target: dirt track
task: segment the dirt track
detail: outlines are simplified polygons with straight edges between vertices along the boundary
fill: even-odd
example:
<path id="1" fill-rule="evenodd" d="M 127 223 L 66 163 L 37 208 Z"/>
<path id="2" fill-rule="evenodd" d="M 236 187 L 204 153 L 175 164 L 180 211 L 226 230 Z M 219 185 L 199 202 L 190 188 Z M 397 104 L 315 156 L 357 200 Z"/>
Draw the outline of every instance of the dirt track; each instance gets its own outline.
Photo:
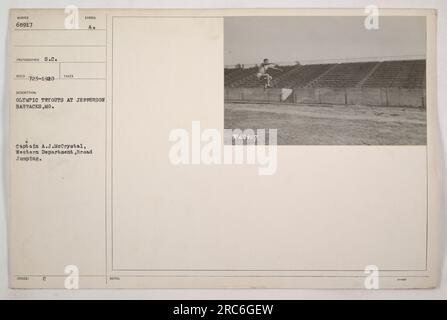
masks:
<path id="1" fill-rule="evenodd" d="M 426 111 L 415 108 L 397 108 L 354 106 L 308 106 L 241 103 L 225 103 L 225 128 L 232 129 L 278 129 L 278 145 L 426 145 Z"/>

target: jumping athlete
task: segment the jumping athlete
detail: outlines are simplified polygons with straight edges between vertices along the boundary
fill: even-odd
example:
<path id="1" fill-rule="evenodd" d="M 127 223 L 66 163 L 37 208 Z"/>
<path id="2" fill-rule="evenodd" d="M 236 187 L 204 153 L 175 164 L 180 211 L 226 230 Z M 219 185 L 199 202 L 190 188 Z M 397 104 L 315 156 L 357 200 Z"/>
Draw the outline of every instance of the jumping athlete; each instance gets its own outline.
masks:
<path id="1" fill-rule="evenodd" d="M 264 79 L 265 83 L 264 88 L 268 88 L 271 87 L 271 83 L 272 77 L 267 71 L 269 69 L 277 70 L 281 71 L 280 67 L 279 69 L 275 64 L 269 62 L 267 58 L 263 60 L 263 61 L 258 68 L 257 78 L 260 79 Z"/>

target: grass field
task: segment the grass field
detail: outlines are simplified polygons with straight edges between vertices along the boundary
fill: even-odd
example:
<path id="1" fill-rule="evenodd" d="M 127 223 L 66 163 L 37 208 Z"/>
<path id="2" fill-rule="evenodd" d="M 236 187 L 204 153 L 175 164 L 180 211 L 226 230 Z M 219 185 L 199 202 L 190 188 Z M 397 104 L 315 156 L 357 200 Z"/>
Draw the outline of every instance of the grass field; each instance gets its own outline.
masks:
<path id="1" fill-rule="evenodd" d="M 225 103 L 225 121 L 224 125 L 226 129 L 278 129 L 278 145 L 426 145 L 426 110 L 415 108 L 409 108 L 354 106 L 305 106 L 281 104 L 234 103 Z"/>

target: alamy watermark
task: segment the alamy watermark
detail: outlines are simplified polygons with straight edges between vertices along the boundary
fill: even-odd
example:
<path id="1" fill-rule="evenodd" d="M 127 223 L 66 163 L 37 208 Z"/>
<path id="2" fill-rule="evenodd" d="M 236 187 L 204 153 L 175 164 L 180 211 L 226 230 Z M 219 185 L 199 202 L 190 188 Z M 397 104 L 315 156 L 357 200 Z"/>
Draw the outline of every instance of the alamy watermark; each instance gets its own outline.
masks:
<path id="1" fill-rule="evenodd" d="M 169 151 L 169 158 L 171 163 L 175 165 L 196 165 L 200 164 L 211 165 L 258 165 L 258 175 L 274 175 L 277 169 L 277 129 L 259 129 L 255 130 L 251 129 L 242 130 L 238 129 L 224 129 L 223 137 L 219 129 L 205 129 L 202 133 L 200 121 L 193 121 L 191 127 L 191 132 L 183 128 L 178 128 L 171 130 L 169 137 L 169 141 L 173 143 Z"/>
<path id="2" fill-rule="evenodd" d="M 73 5 L 69 5 L 65 7 L 64 12 L 66 15 L 64 22 L 64 24 L 65 28 L 70 30 L 73 29 L 79 29 L 79 10 L 77 6 Z"/>
<path id="3" fill-rule="evenodd" d="M 368 265 L 367 267 L 366 265 L 364 272 L 366 275 L 364 282 L 364 285 L 365 289 L 372 290 L 376 290 L 380 288 L 380 285 L 379 281 L 380 277 L 380 273 L 379 268 L 375 265 Z"/>
<path id="4" fill-rule="evenodd" d="M 64 284 L 65 289 L 70 290 L 75 290 L 79 289 L 79 268 L 75 265 L 67 265 L 64 271 L 67 275 L 65 279 Z"/>
<path id="5" fill-rule="evenodd" d="M 376 5 L 371 5 L 366 7 L 364 11 L 367 16 L 366 17 L 364 23 L 365 28 L 368 30 L 378 30 L 379 28 L 379 9 Z"/>

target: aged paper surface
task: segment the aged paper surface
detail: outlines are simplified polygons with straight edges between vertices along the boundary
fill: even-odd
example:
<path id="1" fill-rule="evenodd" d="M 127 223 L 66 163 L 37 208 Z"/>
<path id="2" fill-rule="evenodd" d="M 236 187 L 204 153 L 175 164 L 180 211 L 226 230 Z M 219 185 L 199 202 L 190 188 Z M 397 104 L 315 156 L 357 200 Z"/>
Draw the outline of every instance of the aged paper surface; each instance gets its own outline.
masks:
<path id="1" fill-rule="evenodd" d="M 380 10 L 385 22 L 404 17 L 423 22 L 423 59 L 409 58 L 404 61 L 323 62 L 292 65 L 267 63 L 255 66 L 230 66 L 233 52 L 226 51 L 237 37 L 231 34 L 232 19 L 255 18 L 253 26 L 268 25 L 267 34 L 277 19 L 307 19 L 311 22 L 324 17 L 343 17 L 338 23 L 364 21 L 364 10 L 70 10 L 14 10 L 10 12 L 9 79 L 10 149 L 9 208 L 10 285 L 14 288 L 64 288 L 78 282 L 80 288 L 216 288 L 365 288 L 369 276 L 376 276 L 381 288 L 427 288 L 437 286 L 437 216 L 436 151 L 437 145 L 435 12 L 430 10 Z M 224 161 L 229 151 L 251 146 L 224 145 L 212 164 L 203 156 L 206 143 L 216 131 L 224 141 L 224 128 L 248 129 L 246 119 L 259 122 L 252 129 L 278 129 L 278 147 L 267 151 L 275 152 L 275 160 L 256 163 Z M 374 85 L 375 79 L 388 70 L 387 63 L 410 69 L 403 79 L 412 86 L 395 85 L 397 77 L 385 86 Z M 302 124 L 286 125 L 290 119 L 321 119 L 314 112 L 325 112 L 325 118 L 347 120 L 333 132 L 330 124 L 306 127 Z M 186 134 L 191 147 L 184 159 L 172 150 L 181 134 Z M 420 87 L 413 80 L 421 60 L 426 60 L 422 74 Z M 312 90 L 319 103 L 297 101 Z M 374 123 L 366 134 L 351 123 Z M 289 85 L 289 79 L 303 81 L 306 74 L 306 85 Z M 312 80 L 306 69 L 322 69 Z M 290 129 L 303 128 L 298 134 L 284 135 Z M 367 102 L 379 97 L 380 105 L 370 106 Z M 262 120 L 266 107 L 273 114 Z M 337 70 L 349 70 L 336 77 Z M 257 144 L 257 152 L 266 147 Z"/>

